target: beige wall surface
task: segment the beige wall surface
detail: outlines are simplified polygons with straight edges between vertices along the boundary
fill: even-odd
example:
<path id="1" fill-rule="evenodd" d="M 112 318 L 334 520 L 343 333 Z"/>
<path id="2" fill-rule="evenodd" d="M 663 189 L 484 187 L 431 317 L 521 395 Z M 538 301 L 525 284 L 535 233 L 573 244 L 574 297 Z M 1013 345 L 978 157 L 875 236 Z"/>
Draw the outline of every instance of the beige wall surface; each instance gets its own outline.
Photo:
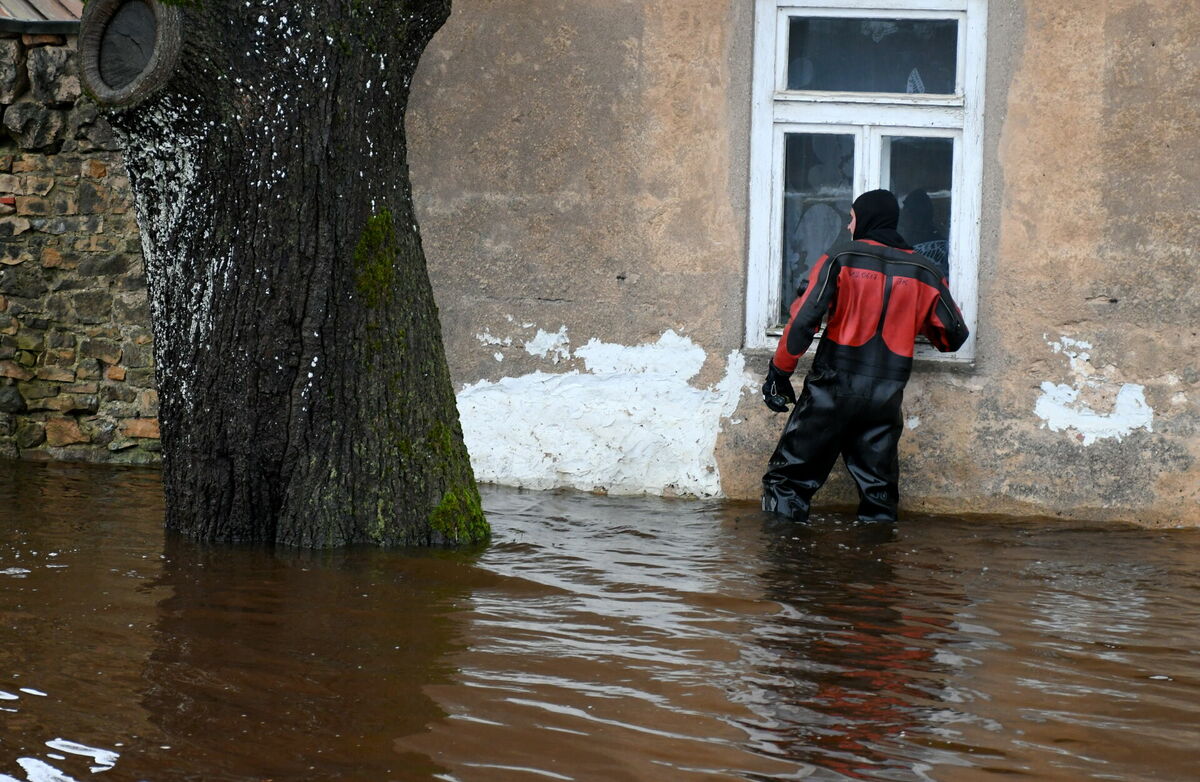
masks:
<path id="1" fill-rule="evenodd" d="M 413 187 L 469 444 L 483 480 L 542 487 L 756 498 L 760 473 L 784 420 L 763 408 L 756 391 L 767 356 L 743 350 L 753 3 L 740 0 L 456 0 L 452 17 L 425 54 L 414 89 L 408 125 Z M 1200 524 L 1200 369 L 1197 365 L 1196 199 L 1200 8 L 1191 0 L 1050 3 L 997 0 L 989 4 L 986 120 L 977 361 L 970 371 L 921 366 L 908 387 L 902 458 L 904 507 L 911 511 L 1028 513 L 1166 524 Z M 820 500 L 832 505 L 853 500 L 853 490 L 839 467 Z"/>

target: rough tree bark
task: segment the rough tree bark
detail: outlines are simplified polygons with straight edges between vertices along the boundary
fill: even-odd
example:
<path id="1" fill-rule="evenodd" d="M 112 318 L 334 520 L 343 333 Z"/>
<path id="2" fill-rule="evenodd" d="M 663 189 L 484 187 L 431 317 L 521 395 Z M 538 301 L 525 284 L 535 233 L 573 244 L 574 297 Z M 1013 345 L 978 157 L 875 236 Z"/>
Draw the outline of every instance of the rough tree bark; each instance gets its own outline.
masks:
<path id="1" fill-rule="evenodd" d="M 396 545 L 476 542 L 489 534 L 462 437 L 412 201 L 406 161 L 404 118 L 409 89 L 419 55 L 450 12 L 448 0 L 92 0 L 85 7 L 79 45 L 85 85 L 122 137 L 143 241 L 156 349 L 168 527 L 199 539 L 326 547 L 358 542 Z"/>

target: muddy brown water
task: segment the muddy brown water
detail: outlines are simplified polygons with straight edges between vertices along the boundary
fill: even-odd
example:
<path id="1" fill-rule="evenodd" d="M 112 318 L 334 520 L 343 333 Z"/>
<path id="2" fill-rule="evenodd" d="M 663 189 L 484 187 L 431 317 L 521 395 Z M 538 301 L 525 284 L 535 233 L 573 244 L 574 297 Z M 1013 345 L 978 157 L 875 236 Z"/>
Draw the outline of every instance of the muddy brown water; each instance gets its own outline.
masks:
<path id="1" fill-rule="evenodd" d="M 0 782 L 110 780 L 982 780 L 1194 780 L 1200 774 L 1200 532 L 1009 520 L 909 517 L 895 528 L 862 527 L 832 515 L 802 526 L 773 521 L 745 504 L 484 490 L 495 542 L 477 552 L 355 550 L 318 553 L 195 545 L 164 535 L 158 473 L 95 467 L 1 463 L 0 468 Z"/>

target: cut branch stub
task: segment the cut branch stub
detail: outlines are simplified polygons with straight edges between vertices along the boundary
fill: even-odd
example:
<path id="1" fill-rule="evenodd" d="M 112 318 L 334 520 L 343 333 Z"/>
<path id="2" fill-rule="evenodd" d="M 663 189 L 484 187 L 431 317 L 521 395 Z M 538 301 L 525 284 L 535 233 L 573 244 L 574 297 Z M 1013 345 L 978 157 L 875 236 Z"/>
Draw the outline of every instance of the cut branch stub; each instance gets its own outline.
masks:
<path id="1" fill-rule="evenodd" d="M 174 72 L 181 48 L 181 11 L 156 0 L 92 0 L 84 7 L 78 44 L 82 78 L 85 87 L 99 105 L 110 108 L 122 108 L 136 104 L 166 84 Z"/>

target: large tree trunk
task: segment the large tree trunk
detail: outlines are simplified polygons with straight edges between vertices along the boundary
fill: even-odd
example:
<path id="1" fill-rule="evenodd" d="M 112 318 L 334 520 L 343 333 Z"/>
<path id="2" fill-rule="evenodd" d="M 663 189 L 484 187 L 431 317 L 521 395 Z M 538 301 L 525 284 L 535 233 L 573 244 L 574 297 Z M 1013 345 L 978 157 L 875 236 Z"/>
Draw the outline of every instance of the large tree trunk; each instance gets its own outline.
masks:
<path id="1" fill-rule="evenodd" d="M 198 539 L 276 542 L 317 548 L 364 541 L 387 545 L 473 542 L 486 538 L 487 528 L 465 450 L 413 207 L 406 161 L 404 118 L 412 76 L 421 52 L 449 13 L 450 0 L 89 0 L 80 33 L 80 55 L 85 83 L 123 139 L 142 234 L 156 345 L 168 526 Z"/>

